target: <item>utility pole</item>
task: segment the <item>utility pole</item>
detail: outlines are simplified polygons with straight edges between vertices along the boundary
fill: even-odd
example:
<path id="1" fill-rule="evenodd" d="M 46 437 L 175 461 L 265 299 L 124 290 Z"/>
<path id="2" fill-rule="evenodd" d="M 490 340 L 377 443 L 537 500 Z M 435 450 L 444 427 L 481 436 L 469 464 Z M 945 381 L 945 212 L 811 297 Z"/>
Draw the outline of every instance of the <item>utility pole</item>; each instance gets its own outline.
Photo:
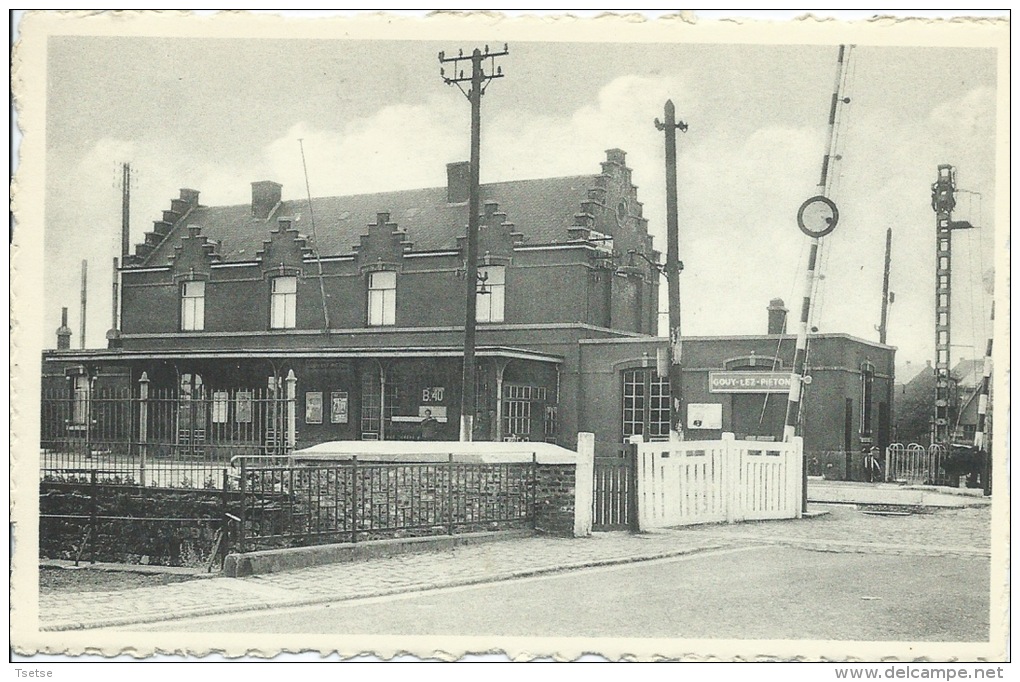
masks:
<path id="1" fill-rule="evenodd" d="M 883 287 L 882 291 L 883 295 L 882 302 L 880 324 L 878 329 L 880 343 L 886 344 L 887 338 L 887 327 L 889 298 L 890 296 L 889 287 L 891 260 L 892 229 L 888 228 L 886 234 L 885 257 L 884 264 Z"/>
<path id="2" fill-rule="evenodd" d="M 88 260 L 82 260 L 81 269 L 80 306 L 80 339 L 79 341 L 81 350 L 85 348 L 86 324 L 87 292 L 87 272 Z"/>
<path id="3" fill-rule="evenodd" d="M 955 207 L 955 170 L 951 164 L 938 165 L 937 181 L 932 185 L 931 205 L 936 214 L 936 294 L 935 339 L 936 356 L 935 361 L 935 401 L 933 423 L 933 443 L 949 446 L 951 438 L 950 426 L 951 378 L 951 257 L 952 231 L 956 229 L 966 229 L 974 227 L 967 221 L 952 221 L 952 212 Z"/>
<path id="4" fill-rule="evenodd" d="M 501 51 L 491 51 L 486 44 L 484 52 L 476 47 L 469 57 L 465 57 L 462 50 L 454 57 L 448 57 L 441 51 L 438 56 L 440 64 L 452 64 L 453 74 L 447 77 L 445 67 L 441 67 L 440 73 L 446 85 L 456 85 L 471 103 L 470 181 L 468 211 L 466 267 L 466 305 L 464 354 L 461 397 L 460 442 L 470 442 L 473 435 L 473 421 L 476 405 L 475 347 L 478 274 L 477 264 L 480 192 L 479 186 L 481 103 L 481 98 L 492 79 L 503 77 L 501 67 L 495 66 L 495 58 L 507 55 L 509 51 L 506 44 Z M 471 62 L 470 76 L 465 76 L 462 63 Z M 488 73 L 483 67 L 483 61 L 489 59 Z M 463 83 L 469 83 L 469 89 L 465 91 Z"/>
<path id="5" fill-rule="evenodd" d="M 130 201 L 131 167 L 130 163 L 123 163 L 122 168 L 122 215 L 121 238 L 121 258 L 125 259 L 129 256 L 130 246 L 129 221 Z"/>
<path id="6" fill-rule="evenodd" d="M 677 192 L 676 131 L 687 132 L 688 126 L 684 121 L 675 121 L 675 108 L 672 100 L 667 100 L 664 109 L 664 123 L 655 118 L 655 127 L 665 133 L 666 204 L 667 214 L 667 236 L 666 273 L 668 289 L 668 306 L 670 345 L 669 385 L 671 398 L 670 435 L 672 440 L 683 440 L 684 426 L 684 410 L 682 376 L 682 356 L 680 283 L 679 276 L 684 266 L 679 259 L 679 246 Z"/>

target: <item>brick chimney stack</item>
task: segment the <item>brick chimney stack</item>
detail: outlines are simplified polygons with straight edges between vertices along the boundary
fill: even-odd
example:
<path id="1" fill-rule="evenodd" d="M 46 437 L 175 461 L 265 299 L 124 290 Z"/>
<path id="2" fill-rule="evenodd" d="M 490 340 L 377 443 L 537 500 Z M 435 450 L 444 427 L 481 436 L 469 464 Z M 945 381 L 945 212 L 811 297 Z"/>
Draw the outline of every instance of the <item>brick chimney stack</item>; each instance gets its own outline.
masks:
<path id="1" fill-rule="evenodd" d="M 251 183 L 252 191 L 251 212 L 252 218 L 260 220 L 267 220 L 282 198 L 282 185 L 272 181 L 258 181 Z"/>
<path id="2" fill-rule="evenodd" d="M 72 331 L 67 325 L 68 319 L 68 308 L 63 306 L 61 316 L 61 325 L 57 331 L 57 350 L 69 350 Z"/>
<path id="3" fill-rule="evenodd" d="M 775 298 L 770 301 L 768 308 L 768 329 L 767 333 L 770 335 L 778 335 L 786 333 L 786 322 L 788 310 L 785 308 L 784 301 L 779 298 Z"/>
<path id="4" fill-rule="evenodd" d="M 470 162 L 464 162 L 447 163 L 448 192 L 447 202 L 451 204 L 467 202 L 469 198 L 470 184 Z"/>

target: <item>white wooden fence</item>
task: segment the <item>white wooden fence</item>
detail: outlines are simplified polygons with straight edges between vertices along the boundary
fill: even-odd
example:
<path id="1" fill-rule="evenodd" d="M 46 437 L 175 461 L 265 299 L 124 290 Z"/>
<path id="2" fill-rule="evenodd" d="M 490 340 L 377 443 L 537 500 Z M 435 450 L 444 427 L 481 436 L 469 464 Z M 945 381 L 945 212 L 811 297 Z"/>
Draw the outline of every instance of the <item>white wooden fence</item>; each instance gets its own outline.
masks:
<path id="1" fill-rule="evenodd" d="M 803 442 L 799 437 L 790 442 L 736 441 L 732 433 L 724 433 L 722 440 L 640 443 L 638 447 L 637 486 L 638 504 L 638 523 L 640 530 L 704 523 L 787 518 L 799 518 L 801 514 Z"/>

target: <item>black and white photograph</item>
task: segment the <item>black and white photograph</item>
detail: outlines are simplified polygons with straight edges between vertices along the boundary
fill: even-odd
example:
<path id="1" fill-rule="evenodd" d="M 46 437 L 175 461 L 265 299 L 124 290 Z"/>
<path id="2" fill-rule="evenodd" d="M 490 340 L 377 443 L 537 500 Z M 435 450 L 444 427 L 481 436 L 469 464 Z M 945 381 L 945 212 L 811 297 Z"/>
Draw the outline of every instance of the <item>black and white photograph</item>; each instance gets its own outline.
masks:
<path id="1" fill-rule="evenodd" d="M 487 14 L 320 16 L 139 11 L 24 13 L 12 56 L 12 89 L 21 141 L 11 200 L 12 661 L 42 665 L 41 655 L 256 658 L 289 652 L 453 660 L 472 653 L 510 659 L 830 661 L 897 678 L 910 661 L 984 663 L 969 675 L 995 677 L 993 662 L 1008 661 L 1009 437 L 1009 15 L 954 20 L 700 19 L 694 16 L 512 17 Z"/>

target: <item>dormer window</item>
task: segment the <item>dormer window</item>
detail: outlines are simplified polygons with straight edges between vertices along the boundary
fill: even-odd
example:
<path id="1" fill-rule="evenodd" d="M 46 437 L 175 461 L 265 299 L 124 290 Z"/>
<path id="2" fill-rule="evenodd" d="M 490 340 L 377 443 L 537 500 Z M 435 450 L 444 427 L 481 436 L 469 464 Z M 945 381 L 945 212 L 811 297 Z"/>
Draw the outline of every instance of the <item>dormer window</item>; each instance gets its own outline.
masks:
<path id="1" fill-rule="evenodd" d="M 479 278 L 476 296 L 476 322 L 503 322 L 505 305 L 505 265 L 478 267 Z"/>
<path id="2" fill-rule="evenodd" d="M 181 287 L 181 331 L 200 331 L 204 329 L 205 289 L 206 282 L 202 281 L 185 281 Z"/>
<path id="3" fill-rule="evenodd" d="M 394 271 L 377 271 L 369 274 L 368 293 L 368 325 L 373 326 L 386 326 L 395 324 L 396 282 L 398 274 Z"/>
<path id="4" fill-rule="evenodd" d="M 271 279 L 271 288 L 270 325 L 272 329 L 292 329 L 296 327 L 297 276 L 282 276 Z"/>

